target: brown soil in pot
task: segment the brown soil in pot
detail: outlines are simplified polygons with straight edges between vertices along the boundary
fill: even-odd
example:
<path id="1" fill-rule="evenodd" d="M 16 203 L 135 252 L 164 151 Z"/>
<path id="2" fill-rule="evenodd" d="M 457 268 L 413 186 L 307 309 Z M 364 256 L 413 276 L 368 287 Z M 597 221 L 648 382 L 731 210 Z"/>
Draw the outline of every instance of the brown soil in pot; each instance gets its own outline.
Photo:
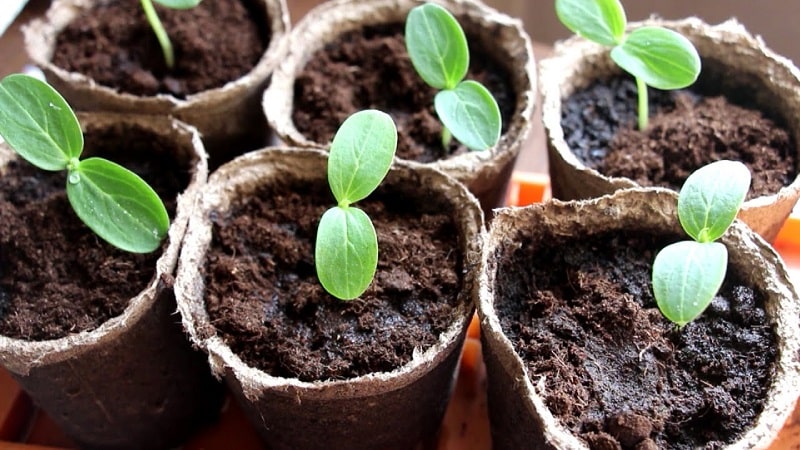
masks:
<path id="1" fill-rule="evenodd" d="M 245 362 L 272 375 L 309 381 L 351 378 L 375 372 L 389 372 L 409 362 L 414 352 L 434 346 L 442 332 L 451 327 L 458 308 L 458 294 L 463 282 L 456 227 L 451 217 L 440 213 L 435 204 L 423 206 L 409 204 L 407 198 L 381 189 L 359 204 L 372 218 L 377 232 L 380 252 L 376 279 L 366 293 L 356 300 L 343 302 L 326 294 L 317 280 L 313 259 L 316 228 L 322 213 L 334 203 L 326 185 L 305 183 L 301 185 L 263 188 L 242 204 L 233 205 L 230 214 L 214 218 L 214 239 L 208 253 L 205 269 L 207 306 L 211 320 L 226 342 Z"/>
<path id="2" fill-rule="evenodd" d="M 534 242 L 527 232 L 513 248 L 503 254 L 497 270 L 497 309 L 502 328 L 524 361 L 533 385 L 543 380 L 546 405 L 565 426 L 586 441 L 591 449 L 718 448 L 735 440 L 751 426 L 763 406 L 776 361 L 776 339 L 764 313 L 762 295 L 738 281 L 738 274 L 729 273 L 724 286 L 707 311 L 679 331 L 658 312 L 650 288 L 651 263 L 656 251 L 673 240 L 640 233 L 609 233 L 581 241 L 570 240 L 569 247 L 549 237 L 547 242 Z"/>
<path id="3" fill-rule="evenodd" d="M 609 177 L 626 177 L 643 186 L 661 186 L 678 190 L 691 172 L 711 162 L 722 159 L 738 160 L 747 165 L 753 177 L 748 199 L 774 194 L 794 181 L 797 175 L 797 158 L 794 141 L 780 123 L 766 117 L 751 105 L 736 105 L 717 92 L 707 96 L 700 90 L 661 91 L 650 89 L 650 120 L 646 130 L 639 131 L 636 124 L 637 91 L 633 78 L 619 76 L 590 85 L 563 100 L 561 121 L 566 142 L 582 163 Z M 700 83 L 708 85 L 713 81 L 700 79 Z"/>
<path id="4" fill-rule="evenodd" d="M 0 179 L 0 313 L 0 335 L 29 340 L 53 339 L 95 328 L 110 318 L 121 314 L 132 297 L 143 290 L 153 278 L 160 251 L 142 255 L 123 252 L 102 241 L 78 219 L 68 202 L 66 195 L 66 172 L 45 172 L 21 160 L 9 162 Z M 170 216 L 174 217 L 177 196 L 189 183 L 189 168 L 163 155 L 172 153 L 167 140 L 145 130 L 125 129 L 126 139 L 120 139 L 120 129 L 85 133 L 86 149 L 83 156 L 94 155 L 103 156 L 136 172 L 151 184 L 165 202 Z M 162 248 L 169 243 L 165 239 Z"/>
<path id="5" fill-rule="evenodd" d="M 330 142 L 343 120 L 351 114 L 362 109 L 377 108 L 391 114 L 399 130 L 397 157 L 427 163 L 468 151 L 454 139 L 445 153 L 441 145 L 441 125 L 433 107 L 433 100 L 437 91 L 426 84 L 415 71 L 405 48 L 402 24 L 367 27 L 363 30 L 346 33 L 310 58 L 295 82 L 294 106 L 292 118 L 297 130 L 314 142 Z M 500 107 L 504 134 L 508 128 L 514 111 L 516 98 L 509 75 L 492 57 L 492 49 L 479 48 L 479 40 L 466 36 L 470 46 L 470 67 L 466 78 L 480 81 L 493 93 Z"/>
<path id="6" fill-rule="evenodd" d="M 136 95 L 151 96 L 160 93 L 171 94 L 178 98 L 220 86 L 246 75 L 259 61 L 269 44 L 270 37 L 267 25 L 253 20 L 250 11 L 254 6 L 240 0 L 204 0 L 197 7 L 187 10 L 173 10 L 156 5 L 157 12 L 173 44 L 176 64 L 173 70 L 168 70 L 164 62 L 162 51 L 138 1 L 116 0 L 95 7 L 90 14 L 79 17 L 59 33 L 52 62 L 63 69 L 82 73 L 100 84 Z"/>

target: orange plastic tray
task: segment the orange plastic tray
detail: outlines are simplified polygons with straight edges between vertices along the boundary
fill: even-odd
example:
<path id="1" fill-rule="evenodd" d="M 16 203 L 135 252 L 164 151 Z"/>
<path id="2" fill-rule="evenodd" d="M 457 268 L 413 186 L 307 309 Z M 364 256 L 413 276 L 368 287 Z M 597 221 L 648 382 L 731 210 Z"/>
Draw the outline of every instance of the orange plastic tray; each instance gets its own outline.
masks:
<path id="1" fill-rule="evenodd" d="M 441 428 L 436 450 L 489 450 L 491 446 L 486 404 L 485 377 L 479 338 L 479 323 L 473 319 L 464 348 L 456 387 Z M 0 450 L 26 450 L 67 449 L 73 447 L 70 441 L 46 415 L 37 409 L 6 372 L 0 369 Z M 187 450 L 211 450 L 235 448 L 241 450 L 262 449 L 258 436 L 234 401 L 227 401 L 219 420 L 215 425 L 201 431 L 182 447 Z M 549 198 L 549 181 L 546 175 L 523 173 L 514 173 L 508 192 L 507 205 L 523 206 Z M 800 282 L 800 217 L 793 216 L 786 223 L 777 238 L 775 247 L 785 260 L 795 281 Z M 784 427 L 780 435 L 769 449 L 773 450 L 800 450 L 800 403 Z"/>

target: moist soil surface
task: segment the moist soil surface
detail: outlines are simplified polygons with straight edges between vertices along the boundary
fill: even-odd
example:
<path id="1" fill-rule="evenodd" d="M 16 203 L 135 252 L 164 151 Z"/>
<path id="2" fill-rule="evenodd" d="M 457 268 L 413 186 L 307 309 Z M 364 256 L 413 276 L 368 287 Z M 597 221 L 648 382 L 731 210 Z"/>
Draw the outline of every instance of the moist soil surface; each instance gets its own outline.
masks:
<path id="1" fill-rule="evenodd" d="M 174 10 L 157 5 L 155 7 L 174 48 L 175 64 L 173 69 L 167 69 L 161 48 L 138 0 L 116 0 L 94 6 L 88 13 L 77 18 L 58 34 L 53 59 L 54 64 L 69 71 L 82 73 L 102 85 L 135 95 L 152 96 L 160 93 L 182 98 L 201 91 L 220 87 L 245 75 L 255 67 L 268 46 L 270 38 L 268 27 L 263 20 L 255 21 L 252 17 L 260 17 L 252 3 L 239 0 L 204 0 L 196 7 L 186 10 Z"/>
<path id="2" fill-rule="evenodd" d="M 421 208 L 405 196 L 380 189 L 358 205 L 372 218 L 378 235 L 379 259 L 376 277 L 369 289 L 357 300 L 341 301 L 327 294 L 318 282 L 314 264 L 314 239 L 320 216 L 334 203 L 327 186 L 306 184 L 263 189 L 234 206 L 229 214 L 214 216 L 213 241 L 205 263 L 206 305 L 213 325 L 233 351 L 248 364 L 275 376 L 311 381 L 350 378 L 376 372 L 389 372 L 409 362 L 415 350 L 430 348 L 457 317 L 458 310 L 465 307 L 458 295 L 462 285 L 462 270 L 455 223 L 434 203 Z"/>
<path id="3" fill-rule="evenodd" d="M 370 27 L 347 33 L 314 54 L 295 80 L 292 119 L 298 131 L 314 142 L 326 143 L 331 141 L 342 122 L 350 115 L 362 109 L 375 108 L 390 114 L 396 123 L 398 134 L 397 156 L 403 159 L 427 163 L 469 151 L 453 139 L 445 153 L 441 141 L 442 126 L 433 108 L 433 100 L 437 91 L 422 80 L 413 67 L 405 47 L 402 24 Z M 509 75 L 491 56 L 493 49 L 482 49 L 478 40 L 467 36 L 470 47 L 470 67 L 465 79 L 477 80 L 486 86 L 496 99 L 500 108 L 503 126 L 502 133 L 506 132 L 515 108 L 516 97 Z"/>
<path id="4" fill-rule="evenodd" d="M 751 170 L 752 182 L 748 199 L 777 193 L 781 188 L 790 185 L 797 175 L 797 156 L 794 142 L 785 129 L 756 110 L 732 104 L 723 96 L 704 96 L 692 90 L 664 91 L 649 89 L 650 113 L 649 126 L 643 131 L 639 131 L 637 125 L 637 94 L 635 82 L 629 77 L 620 76 L 596 83 L 564 99 L 561 122 L 567 143 L 577 157 L 586 165 L 607 176 L 628 178 L 644 186 L 661 186 L 679 190 L 690 173 L 711 162 L 722 159 L 742 161 Z"/>
<path id="5" fill-rule="evenodd" d="M 526 365 L 533 385 L 544 379 L 544 401 L 553 414 L 570 430 L 586 441 L 591 449 L 718 449 L 740 437 L 761 413 L 776 358 L 776 339 L 766 317 L 761 293 L 741 283 L 731 267 L 721 291 L 702 315 L 679 331 L 660 314 L 650 290 L 651 263 L 658 250 L 672 241 L 644 234 L 630 232 L 595 236 L 567 243 L 563 238 L 519 236 L 519 244 L 499 255 L 497 308 L 502 327 Z"/>
<path id="6" fill-rule="evenodd" d="M 131 298 L 143 290 L 155 275 L 155 266 L 160 250 L 144 255 L 124 252 L 104 242 L 79 220 L 69 204 L 66 194 L 66 172 L 46 172 L 18 159 L 9 163 L 0 176 L 0 335 L 34 341 L 60 338 L 70 334 L 94 329 L 109 319 L 122 313 Z M 174 217 L 177 196 L 189 183 L 188 171 L 168 155 L 173 154 L 169 142 L 145 130 L 128 127 L 124 130 L 86 132 L 84 158 L 91 154 L 104 157 L 122 165 L 137 173 L 153 187 L 165 203 L 170 217 Z M 161 249 L 169 245 L 166 238 Z"/>

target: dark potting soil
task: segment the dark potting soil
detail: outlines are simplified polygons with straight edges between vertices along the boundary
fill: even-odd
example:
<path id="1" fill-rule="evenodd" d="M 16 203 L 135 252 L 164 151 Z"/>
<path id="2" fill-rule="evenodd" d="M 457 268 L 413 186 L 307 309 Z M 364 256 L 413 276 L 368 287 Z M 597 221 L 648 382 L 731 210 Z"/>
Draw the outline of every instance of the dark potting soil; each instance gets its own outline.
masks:
<path id="1" fill-rule="evenodd" d="M 347 33 L 314 54 L 295 81 L 292 118 L 296 129 L 312 141 L 324 143 L 330 142 L 341 124 L 349 115 L 362 109 L 375 108 L 389 113 L 395 121 L 398 131 L 397 157 L 427 163 L 469 151 L 454 139 L 445 153 L 442 148 L 441 139 L 442 126 L 433 108 L 433 101 L 436 91 L 425 83 L 414 70 L 405 47 L 402 24 L 370 27 Z M 492 92 L 500 107 L 503 125 L 502 132 L 506 132 L 515 109 L 516 96 L 508 73 L 492 57 L 492 49 L 482 49 L 478 40 L 467 36 L 470 47 L 470 66 L 466 79 L 478 80 Z"/>
<path id="2" fill-rule="evenodd" d="M 585 440 L 592 449 L 717 449 L 736 439 L 753 424 L 763 405 L 776 358 L 776 339 L 765 315 L 762 294 L 743 284 L 735 273 L 729 273 L 719 294 L 702 316 L 679 331 L 662 316 L 650 291 L 650 273 L 655 253 L 671 241 L 643 234 L 629 233 L 592 236 L 577 242 L 552 239 L 534 242 L 530 235 L 520 236 L 518 245 L 502 254 L 498 275 L 498 311 L 502 327 L 526 364 L 533 385 L 544 379 L 546 405 L 567 428 Z"/>
<path id="3" fill-rule="evenodd" d="M 109 319 L 122 313 L 131 298 L 147 286 L 155 274 L 155 263 L 162 251 L 143 255 L 124 252 L 102 241 L 77 218 L 66 197 L 66 172 L 45 172 L 22 160 L 15 160 L 8 165 L 0 177 L 0 335 L 34 341 L 60 338 L 73 333 L 94 329 Z M 105 157 L 134 171 L 151 184 L 164 201 L 170 216 L 174 217 L 177 196 L 189 183 L 188 169 L 169 157 L 169 142 L 144 130 L 127 127 L 122 135 L 120 130 L 85 133 L 85 156 L 92 154 Z M 168 244 L 166 238 L 161 248 Z"/>
<path id="4" fill-rule="evenodd" d="M 233 351 L 247 363 L 272 375 L 310 381 L 350 378 L 370 373 L 391 371 L 410 361 L 415 350 L 431 348 L 456 317 L 456 310 L 463 300 L 458 296 L 462 283 L 462 271 L 455 224 L 449 216 L 439 213 L 435 205 L 420 206 L 406 197 L 380 189 L 358 205 L 372 217 L 378 236 L 379 259 L 376 277 L 369 289 L 359 299 L 345 302 L 328 295 L 317 281 L 313 257 L 316 228 L 322 213 L 333 204 L 329 189 L 321 184 L 265 188 L 232 208 L 229 214 L 214 217 L 213 241 L 205 264 L 206 304 L 213 325 Z"/>
<path id="5" fill-rule="evenodd" d="M 155 7 L 174 48 L 176 66 L 170 71 L 166 66 L 161 49 L 138 0 L 114 0 L 96 5 L 90 12 L 76 19 L 58 34 L 53 59 L 54 64 L 66 70 L 84 74 L 102 85 L 135 95 L 152 96 L 160 93 L 171 94 L 178 98 L 220 86 L 246 75 L 258 62 L 268 46 L 270 38 L 268 25 L 252 18 L 262 16 L 255 12 L 254 2 L 247 3 L 240 0 L 203 0 L 197 7 L 187 10 L 174 10 L 157 5 Z"/>
<path id="6" fill-rule="evenodd" d="M 777 193 L 781 188 L 790 185 L 797 175 L 797 156 L 794 143 L 786 129 L 756 110 L 735 105 L 722 96 L 703 96 L 692 90 L 664 91 L 649 89 L 651 113 L 648 128 L 639 132 L 636 122 L 637 91 L 634 81 L 629 77 L 618 76 L 592 85 L 564 99 L 561 122 L 566 142 L 578 158 L 586 165 L 607 176 L 630 178 L 642 186 L 661 186 L 679 190 L 690 173 L 711 162 L 722 159 L 737 160 L 748 166 L 753 177 L 748 199 Z"/>

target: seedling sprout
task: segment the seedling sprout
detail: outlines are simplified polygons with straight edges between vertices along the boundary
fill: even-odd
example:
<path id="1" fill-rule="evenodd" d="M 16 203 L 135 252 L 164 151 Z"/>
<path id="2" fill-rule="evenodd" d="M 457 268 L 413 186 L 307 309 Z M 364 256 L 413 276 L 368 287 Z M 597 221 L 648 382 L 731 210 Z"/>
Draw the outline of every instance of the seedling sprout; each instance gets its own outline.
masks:
<path id="1" fill-rule="evenodd" d="M 687 178 L 680 192 L 678 202 L 678 216 L 684 231 L 693 239 L 670 244 L 657 254 L 653 266 L 652 278 L 653 290 L 658 307 L 667 318 L 681 327 L 693 320 L 703 312 L 713 299 L 723 282 L 727 268 L 727 250 L 724 244 L 715 241 L 721 237 L 733 222 L 749 189 L 751 176 L 746 166 L 740 162 L 723 160 L 712 163 L 697 170 Z"/>
<path id="2" fill-rule="evenodd" d="M 99 157 L 80 159 L 84 143 L 83 136 L 77 117 L 62 96 L 48 84 L 28 75 L 13 74 L 0 81 L 0 136 L 24 159 L 43 170 L 54 171 L 67 170 L 67 197 L 78 217 L 100 237 L 118 248 L 135 253 L 148 253 L 158 248 L 169 227 L 169 218 L 164 205 L 153 189 L 136 174 L 115 163 Z"/>
<path id="3" fill-rule="evenodd" d="M 393 121 L 387 114 L 374 110 L 356 112 L 343 122 L 333 139 L 328 160 L 328 181 L 337 204 L 323 214 L 318 227 L 315 248 L 315 262 L 317 274 L 321 284 L 330 294 L 342 300 L 351 300 L 360 296 L 369 286 L 376 272 L 378 255 L 377 235 L 371 220 L 364 211 L 351 205 L 369 196 L 378 186 L 389 171 L 397 147 L 397 132 Z"/>
<path id="4" fill-rule="evenodd" d="M 171 41 L 158 16 L 153 3 L 154 2 L 165 7 L 173 9 L 190 9 L 198 5 L 203 0 L 141 0 L 141 4 L 147 19 L 156 36 L 161 47 L 166 65 L 171 70 L 174 66 L 175 61 L 173 47 Z"/>
<path id="5" fill-rule="evenodd" d="M 501 130 L 501 116 L 497 102 L 485 86 L 474 80 L 464 80 L 469 64 L 469 50 L 464 32 L 455 18 L 444 8 L 436 4 L 426 3 L 412 9 L 408 14 L 405 26 L 405 34 L 406 46 L 412 63 L 418 73 L 425 82 L 439 91 L 434 98 L 434 108 L 443 125 L 442 144 L 445 149 L 449 146 L 451 135 L 471 150 L 485 150 L 495 145 L 499 139 Z"/>
<path id="6" fill-rule="evenodd" d="M 558 18 L 569 30 L 587 39 L 611 48 L 610 56 L 615 63 L 634 77 L 636 82 L 638 95 L 638 126 L 641 131 L 648 125 L 648 99 L 647 86 L 665 90 L 683 89 L 695 82 L 701 70 L 700 58 L 694 46 L 687 38 L 676 32 L 662 27 L 652 26 L 640 27 L 626 34 L 626 14 L 619 0 L 555 0 L 555 7 Z"/>

